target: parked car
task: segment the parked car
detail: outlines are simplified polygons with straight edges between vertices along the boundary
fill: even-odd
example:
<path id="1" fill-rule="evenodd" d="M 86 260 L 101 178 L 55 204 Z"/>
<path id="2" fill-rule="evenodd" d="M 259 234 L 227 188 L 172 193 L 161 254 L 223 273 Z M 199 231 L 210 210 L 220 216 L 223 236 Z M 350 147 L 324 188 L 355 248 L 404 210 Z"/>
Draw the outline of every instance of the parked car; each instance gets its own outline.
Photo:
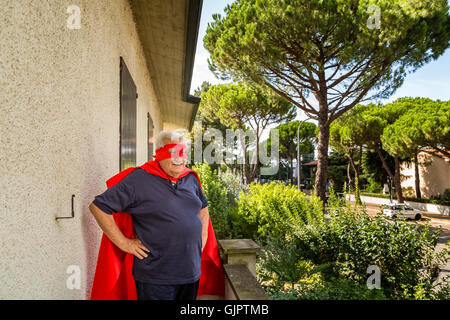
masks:
<path id="1" fill-rule="evenodd" d="M 385 205 L 383 210 L 383 214 L 391 218 L 402 217 L 409 218 L 417 220 L 420 220 L 422 217 L 422 211 L 412 208 L 412 207 L 405 204 L 387 204 L 389 205 Z"/>

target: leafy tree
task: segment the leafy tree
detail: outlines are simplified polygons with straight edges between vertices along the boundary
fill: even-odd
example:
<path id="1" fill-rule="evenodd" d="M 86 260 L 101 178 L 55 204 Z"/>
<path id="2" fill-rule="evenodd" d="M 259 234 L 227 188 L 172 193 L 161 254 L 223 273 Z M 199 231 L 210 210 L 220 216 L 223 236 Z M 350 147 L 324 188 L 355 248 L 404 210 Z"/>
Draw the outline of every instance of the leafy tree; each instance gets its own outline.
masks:
<path id="1" fill-rule="evenodd" d="M 361 165 L 363 174 L 362 178 L 364 177 L 369 184 L 365 189 L 369 189 L 369 192 L 375 192 L 377 193 L 381 191 L 389 176 L 384 168 L 376 151 L 368 149 L 363 151 L 362 159 Z M 386 164 L 390 169 L 392 173 L 394 170 L 394 161 L 393 157 L 388 154 L 385 150 L 381 150 L 383 158 L 385 159 Z"/>
<path id="2" fill-rule="evenodd" d="M 401 186 L 400 163 L 404 161 L 409 161 L 409 158 L 405 158 L 400 154 L 396 154 L 392 155 L 394 159 L 394 171 L 389 167 L 382 151 L 384 149 L 381 138 L 385 129 L 389 126 L 394 124 L 397 119 L 407 112 L 408 108 L 407 104 L 403 103 L 402 99 L 399 99 L 391 103 L 377 106 L 372 104 L 368 105 L 366 110 L 362 114 L 361 128 L 364 139 L 364 145 L 369 149 L 376 151 L 382 163 L 383 167 L 386 171 L 388 175 L 392 180 L 396 191 L 398 202 L 403 204 L 404 200 Z"/>
<path id="3" fill-rule="evenodd" d="M 211 54 L 210 67 L 220 78 L 249 79 L 267 86 L 299 108 L 312 118 L 318 121 L 319 130 L 318 145 L 318 165 L 315 184 L 316 191 L 324 201 L 325 193 L 330 124 L 343 114 L 364 100 L 389 97 L 402 83 L 407 73 L 415 70 L 431 60 L 437 58 L 449 47 L 450 29 L 447 0 L 406 0 L 400 1 L 372 0 L 238 0 L 225 8 L 225 16 L 213 15 L 214 23 L 209 23 L 203 45 Z M 380 9 L 379 28 L 368 22 L 374 14 L 369 7 L 374 5 Z"/>
<path id="4" fill-rule="evenodd" d="M 207 81 L 203 81 L 201 85 L 196 89 L 194 91 L 194 96 L 199 97 L 201 97 L 201 95 L 203 92 L 207 92 L 209 88 L 212 84 L 211 83 Z M 198 113 L 197 114 L 198 116 Z"/>
<path id="5" fill-rule="evenodd" d="M 332 182 L 333 188 L 336 192 L 342 192 L 345 180 L 345 173 L 347 168 L 348 160 L 347 156 L 343 153 L 335 152 L 331 152 L 329 156 L 328 166 L 328 170 L 327 175 L 330 182 Z"/>
<path id="6" fill-rule="evenodd" d="M 243 161 L 244 173 L 247 182 L 252 182 L 257 173 L 258 166 L 258 162 L 255 157 L 259 154 L 260 138 L 262 133 L 270 124 L 279 122 L 292 120 L 296 115 L 296 110 L 294 106 L 285 99 L 275 94 L 269 89 L 242 82 L 234 84 L 221 84 L 210 87 L 208 91 L 202 94 L 201 107 L 207 117 L 217 116 L 222 124 L 238 131 L 239 138 L 243 151 Z M 247 151 L 248 145 L 242 131 L 247 128 L 251 128 L 256 139 L 255 150 L 250 166 L 247 166 Z"/>
<path id="7" fill-rule="evenodd" d="M 230 178 L 224 179 L 223 180 L 224 174 L 212 169 L 210 165 L 204 162 L 205 163 L 198 163 L 192 166 L 192 169 L 196 171 L 201 179 L 202 189 L 208 201 L 211 220 L 217 239 L 233 238 L 240 237 L 238 226 L 234 220 L 234 216 L 237 210 L 237 202 L 235 194 L 230 194 Z M 239 179 L 231 182 L 238 185 Z M 234 191 L 241 188 L 235 186 Z"/>
<path id="8" fill-rule="evenodd" d="M 364 133 L 361 124 L 363 121 L 361 114 L 367 107 L 362 105 L 358 105 L 347 112 L 333 123 L 330 127 L 330 144 L 335 151 L 343 153 L 349 158 L 349 166 L 351 165 L 355 174 L 355 190 L 358 192 L 355 194 L 356 200 L 359 204 L 361 201 L 359 195 L 361 167 L 362 149 L 364 142 Z M 349 183 L 352 186 L 352 181 L 348 167 L 347 172 Z M 360 160 L 356 164 L 356 159 Z"/>
<path id="9" fill-rule="evenodd" d="M 281 124 L 275 128 L 278 132 L 279 136 L 279 160 L 284 159 L 290 163 L 291 173 L 290 177 L 292 182 L 293 177 L 292 176 L 293 160 L 297 158 L 297 146 L 300 146 L 300 154 L 306 154 L 314 151 L 314 146 L 316 143 L 317 127 L 314 123 L 306 122 L 302 123 L 299 131 L 300 121 L 293 121 L 291 122 Z M 267 146 L 270 153 L 272 144 L 271 137 L 269 137 L 267 141 Z M 297 140 L 297 131 L 300 140 L 300 144 Z"/>
<path id="10" fill-rule="evenodd" d="M 195 141 L 199 138 L 202 142 L 201 147 L 203 156 L 205 153 L 205 149 L 210 148 L 214 146 L 213 150 L 217 152 L 231 152 L 236 149 L 237 145 L 234 142 L 233 145 L 225 145 L 219 144 L 213 139 L 209 140 L 205 139 L 208 131 L 212 129 L 220 131 L 224 138 L 226 135 L 226 130 L 231 129 L 231 127 L 224 125 L 214 112 L 209 112 L 203 105 L 199 105 L 194 124 L 190 134 L 191 141 Z M 205 92 L 207 92 L 212 85 L 209 82 L 205 81 L 194 91 L 194 96 L 199 97 Z M 237 174 L 237 164 L 233 162 L 227 161 L 225 164 L 230 167 Z M 218 169 L 218 163 L 210 163 L 212 169 Z M 191 154 L 194 154 L 194 148 L 199 146 L 192 144 L 191 147 Z"/>
<path id="11" fill-rule="evenodd" d="M 418 154 L 421 150 L 430 149 L 444 154 L 450 157 L 449 147 L 450 149 L 450 101 L 444 102 L 421 98 L 405 98 L 400 101 L 408 106 L 408 111 L 403 115 L 392 125 L 387 127 L 381 137 L 384 149 L 388 151 L 391 155 L 399 155 L 405 157 L 410 157 L 414 159 L 415 167 L 415 183 L 416 197 L 421 198 Z"/>
<path id="12" fill-rule="evenodd" d="M 450 111 L 446 117 L 443 111 L 440 107 L 440 103 L 426 98 L 403 98 L 396 101 L 402 103 L 407 111 L 392 124 L 386 127 L 381 137 L 383 148 L 393 156 L 399 156 L 405 158 L 413 158 L 415 166 L 415 183 L 416 197 L 421 198 L 418 154 L 421 149 L 432 146 L 438 147 L 440 140 L 439 136 L 447 136 L 448 140 L 450 139 Z M 426 135 L 424 130 L 428 130 L 432 135 Z M 444 143 L 450 144 L 444 141 Z"/>

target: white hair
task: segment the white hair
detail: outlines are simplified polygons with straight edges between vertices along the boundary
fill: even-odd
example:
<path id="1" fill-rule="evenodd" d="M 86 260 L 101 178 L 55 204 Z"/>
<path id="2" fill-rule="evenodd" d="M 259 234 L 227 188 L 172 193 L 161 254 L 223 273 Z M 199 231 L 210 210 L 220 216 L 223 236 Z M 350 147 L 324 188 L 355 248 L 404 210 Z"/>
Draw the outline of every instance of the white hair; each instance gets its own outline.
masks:
<path id="1" fill-rule="evenodd" d="M 167 144 L 173 143 L 174 142 L 179 143 L 183 143 L 187 145 L 190 143 L 186 140 L 181 130 L 164 130 L 159 133 L 155 143 L 155 150 L 157 150 Z"/>

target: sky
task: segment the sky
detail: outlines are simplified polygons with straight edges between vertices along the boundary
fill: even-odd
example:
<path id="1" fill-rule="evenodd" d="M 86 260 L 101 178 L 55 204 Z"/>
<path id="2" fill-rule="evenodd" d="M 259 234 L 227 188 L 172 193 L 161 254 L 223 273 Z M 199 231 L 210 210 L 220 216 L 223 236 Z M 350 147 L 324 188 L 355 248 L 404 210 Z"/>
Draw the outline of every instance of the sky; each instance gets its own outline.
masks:
<path id="1" fill-rule="evenodd" d="M 387 103 L 401 97 L 427 97 L 436 100 L 450 100 L 450 49 L 446 49 L 448 50 L 436 60 L 427 64 L 413 73 L 407 75 L 402 86 L 388 99 L 380 102 Z M 223 81 L 216 79 L 213 73 L 209 70 L 208 65 L 209 52 L 203 46 L 203 37 L 205 36 L 208 23 L 213 21 L 212 16 L 215 12 L 224 15 L 224 8 L 234 0 L 203 0 L 202 14 L 199 29 L 199 36 L 197 44 L 191 88 L 191 93 L 200 86 L 203 81 L 207 81 L 213 84 L 223 83 Z M 302 120 L 306 118 L 302 111 L 298 110 L 297 120 Z M 267 135 L 267 133 L 263 137 Z"/>

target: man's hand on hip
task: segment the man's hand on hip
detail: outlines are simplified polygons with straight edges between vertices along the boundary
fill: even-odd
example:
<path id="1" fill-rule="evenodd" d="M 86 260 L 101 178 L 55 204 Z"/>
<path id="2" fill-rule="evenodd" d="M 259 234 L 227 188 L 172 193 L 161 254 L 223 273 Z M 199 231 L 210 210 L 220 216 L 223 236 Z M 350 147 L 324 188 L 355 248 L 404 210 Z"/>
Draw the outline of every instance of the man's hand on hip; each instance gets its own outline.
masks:
<path id="1" fill-rule="evenodd" d="M 132 254 L 141 260 L 147 257 L 149 255 L 146 253 L 150 253 L 150 250 L 146 248 L 138 238 L 127 238 L 121 245 L 120 249 L 125 252 Z"/>

